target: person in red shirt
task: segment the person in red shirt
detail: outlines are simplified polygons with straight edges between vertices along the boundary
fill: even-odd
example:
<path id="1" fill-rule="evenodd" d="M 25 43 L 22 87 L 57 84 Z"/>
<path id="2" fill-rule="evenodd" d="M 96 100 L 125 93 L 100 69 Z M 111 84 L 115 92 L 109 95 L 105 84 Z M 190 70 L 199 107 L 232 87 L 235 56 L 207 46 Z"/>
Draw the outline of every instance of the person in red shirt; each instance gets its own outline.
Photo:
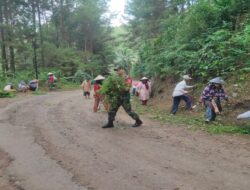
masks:
<path id="1" fill-rule="evenodd" d="M 95 99 L 93 108 L 93 112 L 97 112 L 99 107 L 100 102 L 102 102 L 106 111 L 108 111 L 108 107 L 109 107 L 107 103 L 105 101 L 103 96 L 98 92 L 101 88 L 102 83 L 105 78 L 106 77 L 101 76 L 103 75 L 99 75 L 93 80 L 95 80 L 94 89 L 94 99 Z"/>
<path id="2" fill-rule="evenodd" d="M 54 87 L 55 78 L 53 73 L 49 72 L 51 73 L 48 73 L 49 77 L 48 82 L 49 90 L 52 90 Z"/>

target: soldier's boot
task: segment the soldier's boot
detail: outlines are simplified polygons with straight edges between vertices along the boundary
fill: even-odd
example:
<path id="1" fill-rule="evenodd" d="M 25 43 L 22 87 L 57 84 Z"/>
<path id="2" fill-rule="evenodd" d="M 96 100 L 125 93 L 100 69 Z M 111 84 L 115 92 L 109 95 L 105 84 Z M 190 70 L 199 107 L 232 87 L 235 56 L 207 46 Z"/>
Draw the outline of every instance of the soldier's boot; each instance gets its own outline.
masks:
<path id="1" fill-rule="evenodd" d="M 112 121 L 107 121 L 109 122 L 105 125 L 101 127 L 103 128 L 110 128 L 114 127 L 114 126 Z"/>
<path id="2" fill-rule="evenodd" d="M 132 125 L 132 127 L 138 127 L 142 125 L 144 123 L 139 119 L 137 119 L 135 123 L 135 124 Z"/>

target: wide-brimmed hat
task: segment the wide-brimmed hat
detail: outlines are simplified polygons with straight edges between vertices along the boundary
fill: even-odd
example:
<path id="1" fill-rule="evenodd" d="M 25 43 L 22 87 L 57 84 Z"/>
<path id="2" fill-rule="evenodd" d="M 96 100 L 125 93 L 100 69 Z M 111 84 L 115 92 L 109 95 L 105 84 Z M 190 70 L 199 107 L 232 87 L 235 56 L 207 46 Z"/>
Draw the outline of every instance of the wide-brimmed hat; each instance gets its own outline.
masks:
<path id="1" fill-rule="evenodd" d="M 186 80 L 191 80 L 192 78 L 188 75 L 183 75 L 182 78 Z"/>
<path id="2" fill-rule="evenodd" d="M 208 82 L 211 83 L 220 84 L 224 84 L 225 83 L 224 80 L 223 80 L 219 77 L 217 77 L 212 79 Z"/>
<path id="3" fill-rule="evenodd" d="M 93 80 L 97 81 L 95 80 L 104 80 L 106 78 L 101 75 L 99 75 Z"/>
<path id="4" fill-rule="evenodd" d="M 146 77 L 144 77 L 140 79 L 141 81 L 144 80 L 148 80 L 148 78 Z"/>
<path id="5" fill-rule="evenodd" d="M 48 75 L 53 75 L 53 73 L 51 72 L 49 72 Z"/>

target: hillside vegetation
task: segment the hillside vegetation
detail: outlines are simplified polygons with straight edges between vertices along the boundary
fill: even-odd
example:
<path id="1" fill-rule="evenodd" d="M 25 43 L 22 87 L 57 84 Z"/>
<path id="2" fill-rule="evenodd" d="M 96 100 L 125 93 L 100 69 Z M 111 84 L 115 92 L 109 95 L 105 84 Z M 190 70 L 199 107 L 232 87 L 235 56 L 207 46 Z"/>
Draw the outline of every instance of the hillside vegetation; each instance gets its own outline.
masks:
<path id="1" fill-rule="evenodd" d="M 239 112 L 249 109 L 249 88 L 248 90 L 250 67 L 250 0 L 128 0 L 125 8 L 127 24 L 119 27 L 110 27 L 110 20 L 113 15 L 107 14 L 109 0 L 86 0 L 82 1 L 74 0 L 48 0 L 38 1 L 23 0 L 19 1 L 0 1 L 0 51 L 1 55 L 0 62 L 0 88 L 11 81 L 16 86 L 20 80 L 28 81 L 35 78 L 39 78 L 41 86 L 46 86 L 47 72 L 53 72 L 59 80 L 59 88 L 70 85 L 79 84 L 86 78 L 93 78 L 99 74 L 108 75 L 115 65 L 123 65 L 131 76 L 137 79 L 145 75 L 155 81 L 153 95 L 157 100 L 164 96 L 170 101 L 170 93 L 182 74 L 189 74 L 194 78 L 193 83 L 198 84 L 198 88 L 195 91 L 195 97 L 199 97 L 202 90 L 210 79 L 219 76 L 227 82 L 225 86 L 231 99 L 231 111 Z M 168 93 L 163 95 L 166 88 Z"/>

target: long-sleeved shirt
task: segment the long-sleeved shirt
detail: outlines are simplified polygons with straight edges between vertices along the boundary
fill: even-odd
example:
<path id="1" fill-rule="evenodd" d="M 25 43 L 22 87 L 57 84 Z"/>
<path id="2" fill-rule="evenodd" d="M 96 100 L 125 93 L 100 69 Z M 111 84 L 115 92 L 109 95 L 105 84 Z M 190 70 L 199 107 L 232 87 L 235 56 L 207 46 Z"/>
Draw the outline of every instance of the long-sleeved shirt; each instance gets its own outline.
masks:
<path id="1" fill-rule="evenodd" d="M 142 101 L 148 100 L 150 95 L 151 89 L 151 85 L 148 81 L 147 84 L 148 87 L 146 87 L 146 84 L 142 82 L 140 82 L 138 86 L 138 89 L 137 89 L 139 93 L 139 96 L 140 100 L 144 100 Z"/>
<path id="2" fill-rule="evenodd" d="M 172 96 L 174 97 L 183 95 L 187 93 L 186 89 L 193 88 L 193 86 L 189 86 L 187 85 L 185 80 L 184 80 L 180 82 L 176 85 L 176 86 L 173 92 Z"/>
<path id="3" fill-rule="evenodd" d="M 202 99 L 203 101 L 207 100 L 210 101 L 214 98 L 220 98 L 227 99 L 228 97 L 223 88 L 217 89 L 219 88 L 215 88 L 213 85 L 209 85 L 206 87 L 205 88 L 202 93 Z"/>

